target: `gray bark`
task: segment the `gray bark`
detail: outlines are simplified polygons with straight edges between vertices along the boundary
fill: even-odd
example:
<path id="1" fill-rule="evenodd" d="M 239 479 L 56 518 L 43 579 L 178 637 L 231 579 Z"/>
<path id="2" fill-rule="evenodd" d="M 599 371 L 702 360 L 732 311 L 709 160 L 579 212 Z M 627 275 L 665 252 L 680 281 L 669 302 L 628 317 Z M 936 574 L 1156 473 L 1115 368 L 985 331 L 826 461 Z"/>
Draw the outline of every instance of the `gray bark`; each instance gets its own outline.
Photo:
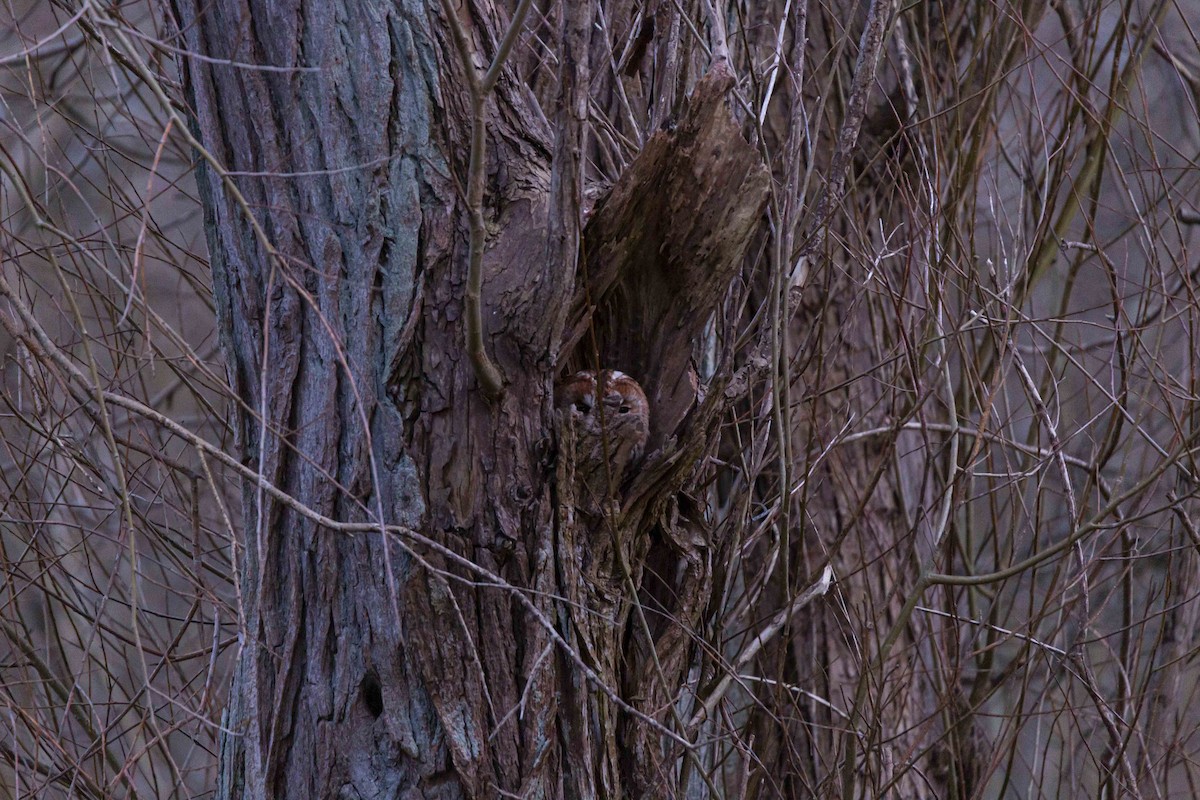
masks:
<path id="1" fill-rule="evenodd" d="M 609 356 L 635 370 L 664 412 L 655 418 L 652 452 L 616 520 L 633 560 L 688 561 L 678 596 L 685 625 L 703 606 L 711 572 L 696 537 L 681 534 L 678 492 L 694 481 L 723 406 L 720 391 L 698 404 L 686 371 L 691 342 L 728 285 L 765 201 L 765 172 L 722 102 L 728 79 L 705 82 L 675 134 L 658 133 L 590 223 L 606 262 L 589 270 L 601 283 L 575 280 L 571 257 L 579 232 L 580 188 L 569 119 L 557 147 L 521 85 L 505 74 L 489 103 L 483 314 L 485 341 L 507 387 L 494 405 L 481 395 L 463 348 L 462 292 L 467 259 L 466 212 L 460 191 L 470 126 L 469 95 L 446 23 L 420 3 L 294 3 L 175 0 L 174 13 L 187 50 L 183 76 L 200 140 L 227 170 L 248 206 L 240 207 L 225 178 L 208 169 L 200 173 L 220 325 L 230 377 L 241 401 L 236 420 L 239 455 L 274 485 L 330 520 L 405 525 L 447 549 L 431 550 L 399 535 L 334 533 L 248 484 L 242 493 L 245 540 L 241 593 L 245 627 L 222 752 L 221 798 L 392 797 L 586 797 L 667 792 L 653 725 L 687 664 L 678 636 L 664 638 L 665 684 L 645 689 L 647 641 L 627 636 L 629 593 L 609 607 L 606 634 L 594 637 L 567 599 L 591 598 L 580 553 L 599 533 L 555 510 L 552 386 L 580 335 L 564 335 L 564 321 L 596 328 Z M 495 10 L 480 2 L 460 13 L 482 63 L 490 60 L 503 24 Z M 576 100 L 587 65 L 566 64 L 560 106 Z M 612 740 L 617 717 L 640 749 L 623 765 Z M 623 335 L 657 336 L 653 349 L 639 355 L 617 345 Z M 667 202 L 680 191 L 705 193 L 702 214 Z M 513 589 L 490 585 L 448 552 L 503 578 Z M 617 290 L 647 280 L 636 306 Z M 620 229 L 640 209 L 653 225 Z M 270 251 L 249 223 L 248 213 L 261 223 Z M 225 61 L 271 66 L 271 71 L 238 68 Z M 627 661 L 616 652 L 628 640 L 635 649 Z M 556 637 L 537 618 L 556 621 Z M 596 690 L 597 675 L 614 694 Z"/>

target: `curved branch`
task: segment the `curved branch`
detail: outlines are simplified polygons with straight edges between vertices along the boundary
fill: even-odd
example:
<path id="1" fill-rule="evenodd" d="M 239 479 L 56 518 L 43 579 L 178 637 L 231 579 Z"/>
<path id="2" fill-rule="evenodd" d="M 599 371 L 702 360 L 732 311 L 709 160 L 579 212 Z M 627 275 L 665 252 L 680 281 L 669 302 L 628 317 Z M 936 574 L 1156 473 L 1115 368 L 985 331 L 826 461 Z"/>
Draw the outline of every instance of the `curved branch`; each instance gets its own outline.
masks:
<path id="1" fill-rule="evenodd" d="M 462 26 L 448 0 L 441 0 L 441 6 L 451 31 L 471 94 L 472 119 L 470 160 L 468 168 L 467 197 L 469 228 L 469 261 L 465 300 L 465 325 L 466 347 L 481 389 L 489 399 L 495 399 L 503 393 L 504 378 L 488 355 L 483 339 L 482 310 L 482 265 L 486 231 L 483 208 L 486 155 L 486 135 L 485 104 L 500 75 L 502 67 L 522 28 L 531 0 L 521 1 L 485 75 L 481 78 L 474 67 L 472 50 Z"/>

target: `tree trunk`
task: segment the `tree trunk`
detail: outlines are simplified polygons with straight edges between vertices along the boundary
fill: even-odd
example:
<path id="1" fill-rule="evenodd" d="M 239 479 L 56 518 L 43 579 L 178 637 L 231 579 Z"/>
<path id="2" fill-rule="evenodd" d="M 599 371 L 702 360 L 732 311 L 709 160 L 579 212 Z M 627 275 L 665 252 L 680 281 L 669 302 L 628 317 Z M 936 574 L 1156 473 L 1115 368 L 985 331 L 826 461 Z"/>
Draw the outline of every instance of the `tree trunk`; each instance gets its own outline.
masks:
<path id="1" fill-rule="evenodd" d="M 557 132 L 552 135 L 520 82 L 506 70 L 485 106 L 487 143 L 482 314 L 485 347 L 504 378 L 504 392 L 492 402 L 481 392 L 463 339 L 470 208 L 464 198 L 471 130 L 471 92 L 448 21 L 421 3 L 286 3 L 176 0 L 173 6 L 186 49 L 184 80 L 200 141 L 225 172 L 209 167 L 200 173 L 222 337 L 231 381 L 241 401 L 236 422 L 240 455 L 265 481 L 243 488 L 245 548 L 240 585 L 243 638 L 223 743 L 221 797 L 573 797 L 670 796 L 675 778 L 657 743 L 671 741 L 670 701 L 687 665 L 678 633 L 706 604 L 712 563 L 680 500 L 713 445 L 724 396 L 718 389 L 700 403 L 687 367 L 692 345 L 738 267 L 766 197 L 766 171 L 731 119 L 724 98 L 731 81 L 719 73 L 701 83 L 674 131 L 657 133 L 580 233 L 580 117 L 586 106 L 587 54 L 578 48 L 591 15 L 586 6 L 562 19 Z M 598 521 L 572 513 L 568 486 L 558 486 L 552 386 L 565 367 L 592 363 L 597 357 L 640 378 L 652 402 L 650 452 L 619 505 Z M 672 590 L 680 617 L 665 629 L 630 616 L 645 559 L 689 564 Z M 492 60 L 507 22 L 486 2 L 457 12 L 480 74 Z M 579 238 L 585 238 L 587 275 L 575 280 Z"/>

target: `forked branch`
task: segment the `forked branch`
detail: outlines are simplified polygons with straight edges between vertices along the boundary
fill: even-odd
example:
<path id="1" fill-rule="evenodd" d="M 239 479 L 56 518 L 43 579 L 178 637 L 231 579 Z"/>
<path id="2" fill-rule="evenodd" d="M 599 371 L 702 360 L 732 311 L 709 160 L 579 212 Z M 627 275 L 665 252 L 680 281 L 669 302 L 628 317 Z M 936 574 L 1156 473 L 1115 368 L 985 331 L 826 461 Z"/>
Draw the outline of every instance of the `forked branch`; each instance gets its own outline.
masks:
<path id="1" fill-rule="evenodd" d="M 485 222 L 483 213 L 486 131 L 485 114 L 486 100 L 497 82 L 504 63 L 523 26 L 523 22 L 530 5 L 530 0 L 521 1 L 485 75 L 481 79 L 474 66 L 472 48 L 449 0 L 442 0 L 441 5 L 457 49 L 471 94 L 472 121 L 470 158 L 468 167 L 467 196 L 469 227 L 469 257 L 465 304 L 466 346 L 480 387 L 489 399 L 497 398 L 503 391 L 503 377 L 488 355 L 483 340 L 481 297 L 482 293 L 482 266 L 485 237 Z"/>

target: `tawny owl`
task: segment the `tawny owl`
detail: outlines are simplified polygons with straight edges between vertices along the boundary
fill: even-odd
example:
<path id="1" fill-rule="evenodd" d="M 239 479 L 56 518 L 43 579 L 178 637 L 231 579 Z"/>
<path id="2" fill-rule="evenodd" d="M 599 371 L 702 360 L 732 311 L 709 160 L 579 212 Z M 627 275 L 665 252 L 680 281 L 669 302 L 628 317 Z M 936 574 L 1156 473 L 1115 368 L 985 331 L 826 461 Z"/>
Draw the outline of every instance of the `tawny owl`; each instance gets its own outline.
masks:
<path id="1" fill-rule="evenodd" d="M 597 513 L 605 499 L 612 497 L 621 484 L 628 471 L 642 456 L 649 433 L 649 406 L 643 390 L 634 379 L 617 370 L 603 370 L 598 374 L 591 370 L 575 373 L 557 386 L 555 396 L 556 406 L 564 416 L 563 423 L 571 425 L 574 432 L 574 462 L 575 482 L 581 496 L 576 498 L 578 506 L 590 513 Z"/>

